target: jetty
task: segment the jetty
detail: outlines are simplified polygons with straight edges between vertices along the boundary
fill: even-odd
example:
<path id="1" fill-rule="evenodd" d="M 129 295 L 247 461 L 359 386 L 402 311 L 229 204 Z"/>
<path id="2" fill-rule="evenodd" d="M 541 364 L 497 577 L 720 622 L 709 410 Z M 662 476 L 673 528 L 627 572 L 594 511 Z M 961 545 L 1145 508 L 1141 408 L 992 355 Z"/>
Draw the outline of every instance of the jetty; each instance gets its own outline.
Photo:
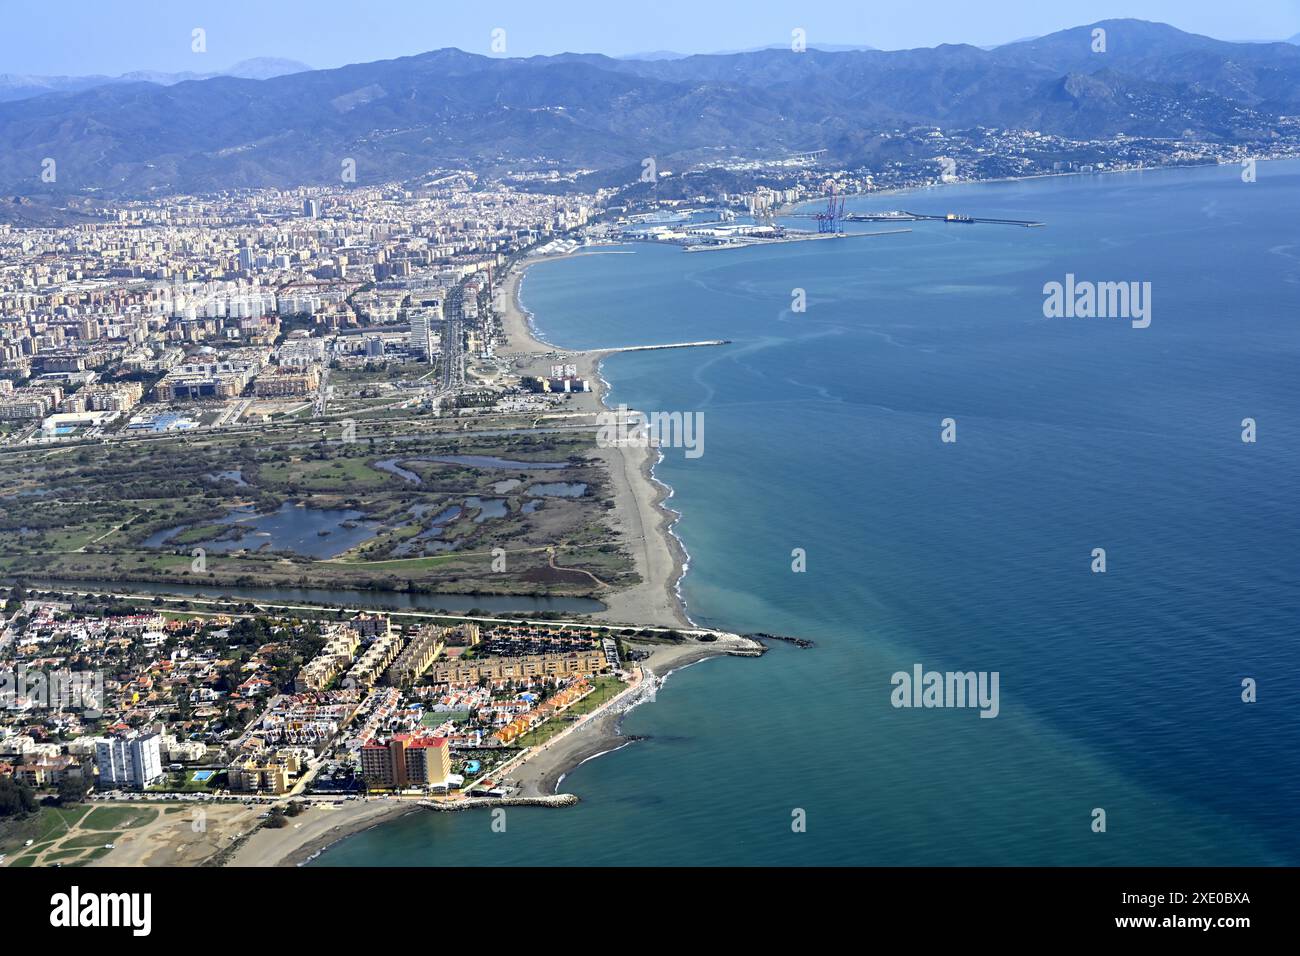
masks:
<path id="1" fill-rule="evenodd" d="M 609 354 L 614 353 L 688 348 L 721 346 L 731 344 L 731 340 L 713 340 L 689 342 L 630 346 L 608 348 L 602 349 L 589 349 L 584 351 L 591 353 Z"/>
<path id="2" fill-rule="evenodd" d="M 441 812 L 456 812 L 481 808 L 502 807 L 569 807 L 579 803 L 579 798 L 572 794 L 555 794 L 551 795 L 500 797 L 467 797 L 454 800 L 419 800 L 417 805 L 425 809 Z"/>
<path id="3" fill-rule="evenodd" d="M 691 253 L 755 247 L 800 242 L 876 237 L 903 234 L 911 232 L 907 227 L 873 232 L 826 232 L 822 233 L 802 232 L 788 232 L 783 235 L 769 237 L 751 236 L 736 237 L 719 242 L 677 242 L 685 252 Z"/>
<path id="4" fill-rule="evenodd" d="M 815 642 L 810 639 L 800 638 L 792 636 L 759 632 L 742 635 L 745 637 L 759 642 L 770 641 L 778 641 L 788 643 L 796 647 L 803 649 L 811 648 L 815 646 Z"/>
<path id="5" fill-rule="evenodd" d="M 948 213 L 944 215 L 924 214 L 903 210 L 874 214 L 868 213 L 855 213 L 844 216 L 845 221 L 856 222 L 892 222 L 937 221 L 952 224 L 989 224 L 1012 225 L 1024 227 L 1042 227 L 1047 224 L 1040 221 L 977 217 L 955 213 Z"/>

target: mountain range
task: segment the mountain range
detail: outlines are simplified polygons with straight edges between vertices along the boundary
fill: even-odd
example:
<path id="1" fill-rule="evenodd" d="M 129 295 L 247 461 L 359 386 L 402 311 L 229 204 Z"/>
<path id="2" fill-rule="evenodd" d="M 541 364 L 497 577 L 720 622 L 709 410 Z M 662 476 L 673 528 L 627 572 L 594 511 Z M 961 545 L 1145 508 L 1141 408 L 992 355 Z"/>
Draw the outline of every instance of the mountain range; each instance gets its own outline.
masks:
<path id="1" fill-rule="evenodd" d="M 268 57 L 260 57 L 242 61 L 225 70 L 207 73 L 184 72 L 174 73 L 151 71 L 135 71 L 113 77 L 102 75 L 70 76 L 47 76 L 16 74 L 0 74 L 0 102 L 19 100 L 54 92 L 75 92 L 113 84 L 145 82 L 166 86 L 185 81 L 227 76 L 249 79 L 268 79 L 273 77 L 312 70 L 310 66 L 294 60 Z"/>
<path id="2" fill-rule="evenodd" d="M 587 53 L 500 59 L 447 48 L 411 57 L 254 79 L 227 75 L 164 83 L 125 81 L 0 103 L 0 191 L 20 195 L 98 192 L 126 195 L 339 182 L 342 163 L 351 158 L 359 183 L 412 178 L 438 166 L 585 168 L 631 179 L 645 156 L 656 156 L 661 169 L 708 158 L 778 155 L 825 148 L 829 163 L 852 163 L 880 131 L 928 125 L 957 130 L 977 126 L 1030 129 L 1089 140 L 1122 134 L 1232 141 L 1275 136 L 1281 117 L 1300 113 L 1300 47 L 1287 43 L 1230 43 L 1139 20 L 1110 20 L 988 50 L 958 43 L 905 51 L 768 49 L 741 53 L 629 59 Z M 42 160 L 56 159 L 57 181 L 41 181 Z M 1105 30 L 1106 52 L 1093 52 L 1096 29 Z"/>

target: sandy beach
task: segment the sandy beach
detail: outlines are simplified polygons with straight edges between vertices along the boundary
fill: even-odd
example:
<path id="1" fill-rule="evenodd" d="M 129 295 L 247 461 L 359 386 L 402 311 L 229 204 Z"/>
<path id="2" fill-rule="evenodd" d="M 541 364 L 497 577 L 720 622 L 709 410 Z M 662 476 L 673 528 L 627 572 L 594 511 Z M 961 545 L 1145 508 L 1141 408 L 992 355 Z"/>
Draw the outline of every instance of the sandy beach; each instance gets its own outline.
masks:
<path id="1" fill-rule="evenodd" d="M 676 627 L 691 625 L 676 591 L 687 557 L 677 538 L 669 531 L 679 515 L 664 505 L 671 490 L 652 476 L 658 457 L 657 449 L 629 446 L 600 448 L 592 447 L 605 461 L 613 484 L 614 504 L 612 523 L 632 554 L 640 584 L 601 596 L 608 609 L 594 617 L 612 622 Z M 500 352 L 519 356 L 516 363 L 522 373 L 540 374 L 555 356 L 577 365 L 579 374 L 593 383 L 593 392 L 578 397 L 576 410 L 596 413 L 604 409 L 605 384 L 599 366 L 609 352 L 599 350 L 571 351 L 560 349 L 539 339 L 532 330 L 528 316 L 519 301 L 519 288 L 527 269 L 538 262 L 593 253 L 578 253 L 563 257 L 537 257 L 515 266 L 499 287 L 497 304 L 506 340 Z"/>
<path id="2" fill-rule="evenodd" d="M 640 679 L 626 691 L 582 722 L 528 755 L 526 760 L 505 776 L 507 781 L 519 787 L 520 794 L 526 796 L 544 796 L 566 791 L 561 785 L 565 777 L 575 768 L 591 758 L 611 752 L 636 740 L 621 733 L 622 719 L 629 710 L 653 700 L 653 693 L 671 672 L 702 660 L 722 655 L 757 656 L 763 652 L 762 645 L 736 635 L 720 635 L 716 641 L 706 643 L 695 641 L 673 644 L 644 645 L 650 656 L 642 665 Z"/>
<path id="3" fill-rule="evenodd" d="M 565 791 L 561 785 L 568 774 L 585 761 L 616 750 L 636 740 L 621 734 L 621 721 L 629 710 L 653 700 L 654 691 L 672 671 L 718 655 L 756 656 L 762 653 L 762 645 L 737 635 L 720 634 L 715 641 L 703 642 L 692 639 L 681 643 L 643 645 L 650 655 L 641 665 L 627 689 L 537 749 L 530 750 L 500 775 L 496 781 L 515 789 L 511 797 L 504 800 L 439 799 L 447 808 L 468 811 L 553 797 Z M 242 839 L 222 862 L 228 866 L 295 866 L 310 862 L 322 850 L 352 835 L 415 812 L 429 812 L 416 797 L 373 797 L 353 801 L 310 798 L 304 812 L 282 829 L 259 829 Z M 117 865 L 121 858 L 105 860 L 108 865 Z"/>
<path id="4" fill-rule="evenodd" d="M 158 808 L 158 814 L 152 822 L 124 831 L 114 839 L 114 850 L 88 865 L 113 867 L 148 866 L 186 866 L 203 864 L 258 827 L 260 814 L 269 809 L 263 805 L 247 807 L 237 802 L 215 803 L 205 802 L 182 807 L 144 804 Z"/>
<path id="5" fill-rule="evenodd" d="M 260 828 L 243 841 L 224 863 L 228 866 L 295 866 L 306 862 L 323 849 L 351 835 L 411 813 L 422 811 L 414 799 L 373 797 L 364 800 L 346 801 L 312 800 L 300 816 L 289 819 L 289 825 L 279 829 Z"/>

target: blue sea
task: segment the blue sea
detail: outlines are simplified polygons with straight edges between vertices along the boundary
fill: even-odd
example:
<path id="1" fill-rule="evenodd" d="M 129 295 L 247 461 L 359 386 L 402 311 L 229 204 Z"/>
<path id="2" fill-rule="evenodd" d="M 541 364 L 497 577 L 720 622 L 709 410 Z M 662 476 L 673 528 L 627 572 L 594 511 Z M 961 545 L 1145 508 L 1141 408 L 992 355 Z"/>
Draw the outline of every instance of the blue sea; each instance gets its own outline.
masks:
<path id="1" fill-rule="evenodd" d="M 816 648 L 777 645 L 761 659 L 713 659 L 673 673 L 655 701 L 630 712 L 623 730 L 646 738 L 580 766 L 562 785 L 583 798 L 572 810 L 510 809 L 505 833 L 494 832 L 488 814 L 419 814 L 353 837 L 322 854 L 320 865 L 811 864 L 1300 864 L 1300 516 L 1295 505 L 1300 463 L 1300 163 L 1262 163 L 1253 185 L 1234 166 L 971 185 L 850 200 L 850 211 L 899 209 L 1045 221 L 1045 228 L 915 222 L 907 234 L 696 253 L 648 245 L 541 264 L 529 270 L 521 294 L 545 338 L 571 348 L 729 338 L 728 347 L 618 354 L 604 365 L 614 405 L 704 413 L 704 455 L 693 459 L 671 448 L 657 470 L 682 515 L 676 529 L 692 559 L 682 589 L 693 619 L 718 628 L 807 636 Z M 987 720 L 970 708 L 893 708 L 891 675 L 919 664 L 927 670 L 999 672 L 1000 714 Z M 1127 319 L 1045 319 L 1043 285 L 1076 280 L 1151 282 L 1151 326 L 1136 330 Z M 1242 442 L 1242 419 L 1257 421 L 1257 442 Z M 940 441 L 943 419 L 955 420 L 957 441 Z M 1092 573 L 1095 548 L 1106 549 L 1106 573 Z M 792 572 L 793 549 L 806 552 L 806 571 Z M 1255 681 L 1257 701 L 1242 701 L 1245 678 Z M 797 288 L 805 291 L 807 311 L 792 311 Z"/>

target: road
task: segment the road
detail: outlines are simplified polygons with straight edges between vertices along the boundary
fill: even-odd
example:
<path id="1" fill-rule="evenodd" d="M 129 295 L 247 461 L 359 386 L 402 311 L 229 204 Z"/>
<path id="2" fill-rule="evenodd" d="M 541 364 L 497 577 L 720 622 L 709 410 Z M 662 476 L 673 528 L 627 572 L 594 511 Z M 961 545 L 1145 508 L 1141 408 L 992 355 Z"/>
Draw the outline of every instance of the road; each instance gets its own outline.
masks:
<path id="1" fill-rule="evenodd" d="M 145 602 L 184 603 L 222 608 L 231 605 L 250 605 L 262 611 L 340 611 L 347 615 L 383 613 L 394 617 L 460 621 L 494 624 L 509 624 L 595 630 L 616 630 L 626 625 L 565 619 L 534 619 L 460 615 L 453 613 L 367 607 L 351 607 L 340 605 L 283 604 L 249 600 L 234 596 L 228 599 L 205 598 L 177 593 L 173 595 L 153 592 L 135 593 L 127 591 L 79 590 L 75 582 L 48 582 L 32 580 L 28 584 L 29 588 L 88 597 L 98 595 Z M 689 636 L 715 635 L 721 638 L 739 638 L 743 636 L 713 628 L 653 626 L 636 625 L 636 631 L 658 634 L 674 633 Z M 236 612 L 222 612 L 232 617 L 246 616 Z"/>
<path id="2" fill-rule="evenodd" d="M 326 364 L 321 371 L 317 393 L 313 405 L 313 418 L 319 418 L 325 413 L 329 397 L 329 387 L 328 382 L 330 370 Z"/>
<path id="3" fill-rule="evenodd" d="M 449 294 L 445 303 L 441 361 L 441 378 L 439 394 L 448 396 L 455 395 L 464 385 L 464 375 L 463 321 L 461 311 L 461 304 L 464 292 L 463 283 L 457 285 Z"/>

